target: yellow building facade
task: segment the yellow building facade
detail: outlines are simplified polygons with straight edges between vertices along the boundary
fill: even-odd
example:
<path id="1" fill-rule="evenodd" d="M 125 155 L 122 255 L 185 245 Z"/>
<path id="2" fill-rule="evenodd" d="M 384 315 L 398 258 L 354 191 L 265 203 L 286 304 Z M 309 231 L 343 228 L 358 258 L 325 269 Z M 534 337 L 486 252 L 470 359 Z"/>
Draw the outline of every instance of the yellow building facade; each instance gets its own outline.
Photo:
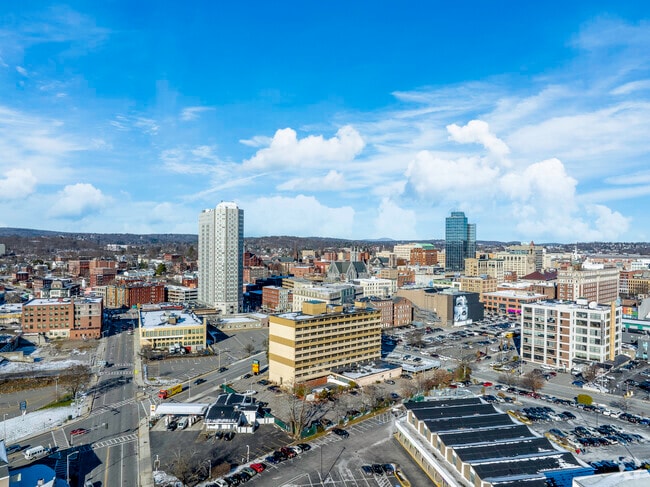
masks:
<path id="1" fill-rule="evenodd" d="M 269 324 L 269 380 L 286 387 L 327 375 L 331 369 L 356 363 L 380 359 L 381 353 L 381 311 L 369 308 L 363 309 L 354 308 L 344 311 L 342 307 L 328 306 L 324 303 L 305 302 L 301 313 L 294 312 L 270 317 Z"/>

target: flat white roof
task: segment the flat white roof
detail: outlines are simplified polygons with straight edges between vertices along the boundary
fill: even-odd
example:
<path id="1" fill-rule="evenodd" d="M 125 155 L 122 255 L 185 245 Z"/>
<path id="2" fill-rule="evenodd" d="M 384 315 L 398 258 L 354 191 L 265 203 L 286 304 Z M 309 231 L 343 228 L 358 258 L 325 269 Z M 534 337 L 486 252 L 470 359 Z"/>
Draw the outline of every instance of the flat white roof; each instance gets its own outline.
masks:
<path id="1" fill-rule="evenodd" d="M 157 311 L 140 311 L 141 323 L 144 328 L 149 328 L 165 326 L 199 326 L 203 324 L 202 320 L 198 318 L 195 314 L 186 312 L 183 310 L 159 310 Z M 176 318 L 176 323 L 174 324 L 169 322 L 170 318 Z"/>
<path id="2" fill-rule="evenodd" d="M 74 298 L 36 298 L 24 304 L 30 306 L 45 306 L 52 305 L 69 304 L 73 299 L 77 303 L 100 303 L 103 299 L 100 297 L 76 297 Z"/>
<path id="3" fill-rule="evenodd" d="M 156 406 L 155 414 L 160 416 L 165 415 L 204 415 L 207 410 L 209 404 L 205 403 L 162 403 Z"/>
<path id="4" fill-rule="evenodd" d="M 519 298 L 547 299 L 549 297 L 544 294 L 540 294 L 531 292 L 522 291 L 506 290 L 497 291 L 484 293 L 484 296 L 497 296 Z"/>

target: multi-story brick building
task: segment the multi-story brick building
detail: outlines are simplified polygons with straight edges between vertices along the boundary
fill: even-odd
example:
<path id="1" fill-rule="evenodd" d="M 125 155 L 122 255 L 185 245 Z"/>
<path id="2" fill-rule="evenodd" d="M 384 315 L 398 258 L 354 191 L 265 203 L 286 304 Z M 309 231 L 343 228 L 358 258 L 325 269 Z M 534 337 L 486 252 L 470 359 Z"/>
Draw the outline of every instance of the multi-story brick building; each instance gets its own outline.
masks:
<path id="1" fill-rule="evenodd" d="M 602 304 L 607 304 L 615 301 L 618 297 L 618 286 L 619 270 L 616 268 L 571 268 L 558 270 L 558 282 L 557 295 L 559 300 L 572 301 L 582 298 Z"/>
<path id="2" fill-rule="evenodd" d="M 412 324 L 413 320 L 414 307 L 412 303 L 408 299 L 401 297 L 395 296 L 397 297 L 392 298 L 393 302 L 393 327 L 399 327 L 406 326 Z"/>
<path id="3" fill-rule="evenodd" d="M 410 265 L 414 265 L 429 266 L 438 264 L 438 252 L 432 244 L 421 244 L 417 243 L 410 251 L 409 260 Z"/>
<path id="4" fill-rule="evenodd" d="M 311 265 L 296 264 L 292 264 L 289 269 L 289 274 L 299 278 L 308 276 L 315 273 L 315 267 Z"/>
<path id="5" fill-rule="evenodd" d="M 291 310 L 292 304 L 292 295 L 289 289 L 283 288 L 279 286 L 264 286 L 262 289 L 262 308 L 271 312 L 287 312 Z"/>
<path id="6" fill-rule="evenodd" d="M 373 308 L 378 309 L 381 313 L 381 324 L 382 328 L 395 327 L 410 325 L 413 320 L 413 306 L 407 299 L 399 297 L 393 298 L 367 297 L 363 297 L 355 300 L 355 307 L 360 308 Z"/>
<path id="7" fill-rule="evenodd" d="M 567 370 L 572 368 L 576 361 L 591 361 L 600 362 L 613 361 L 616 356 L 621 353 L 622 341 L 622 308 L 614 304 L 608 305 L 599 305 L 594 302 L 589 303 L 586 299 L 581 299 L 576 302 L 544 301 L 522 305 L 521 334 L 521 357 L 526 362 L 545 365 Z"/>
<path id="8" fill-rule="evenodd" d="M 289 313 L 270 317 L 269 326 L 269 379 L 273 382 L 288 387 L 310 380 L 326 376 L 330 370 L 343 366 L 381 359 L 381 319 L 379 310 L 371 309 L 351 309 L 345 310 L 341 307 L 329 307 L 324 303 L 305 303 L 301 313 Z"/>
<path id="9" fill-rule="evenodd" d="M 243 272 L 243 277 L 244 283 L 255 283 L 259 279 L 263 279 L 268 278 L 270 274 L 269 269 L 263 266 L 253 266 L 249 267 L 244 267 Z"/>
<path id="10" fill-rule="evenodd" d="M 495 313 L 504 316 L 520 315 L 523 304 L 536 302 L 548 298 L 543 294 L 539 294 L 529 291 L 502 290 L 483 294 L 483 302 L 485 307 L 485 311 Z"/>
<path id="11" fill-rule="evenodd" d="M 114 281 L 117 274 L 117 269 L 114 267 L 91 267 L 89 270 L 89 285 L 91 288 L 95 287 L 109 284 Z"/>
<path id="12" fill-rule="evenodd" d="M 105 306 L 109 308 L 132 307 L 141 304 L 152 304 L 165 302 L 165 285 L 161 283 L 131 282 L 119 285 L 112 285 L 106 286 L 105 297 Z"/>
<path id="13" fill-rule="evenodd" d="M 25 333 L 41 333 L 51 338 L 80 339 L 101 338 L 101 331 L 103 307 L 101 298 L 88 298 L 78 297 L 76 298 L 39 299 L 34 299 L 24 304 L 22 310 L 22 328 Z"/>

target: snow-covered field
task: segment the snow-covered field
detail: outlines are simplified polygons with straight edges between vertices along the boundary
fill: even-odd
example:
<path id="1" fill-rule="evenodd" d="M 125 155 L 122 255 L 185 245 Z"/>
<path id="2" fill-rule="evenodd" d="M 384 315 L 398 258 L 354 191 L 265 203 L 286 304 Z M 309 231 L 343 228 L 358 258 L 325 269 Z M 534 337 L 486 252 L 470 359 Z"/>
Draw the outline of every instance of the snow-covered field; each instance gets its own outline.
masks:
<path id="1" fill-rule="evenodd" d="M 6 444 L 10 445 L 24 438 L 32 436 L 39 433 L 45 432 L 53 428 L 61 425 L 71 416 L 74 418 L 78 417 L 81 409 L 74 406 L 66 406 L 68 407 L 51 408 L 28 413 L 22 416 L 7 419 L 0 424 L 0 434 L 4 434 L 5 428 L 7 433 Z"/>
<path id="2" fill-rule="evenodd" d="M 3 361 L 0 365 L 0 374 L 10 373 L 27 372 L 38 370 L 62 370 L 73 366 L 87 363 L 86 361 L 73 359 L 66 359 L 68 360 L 40 361 L 31 363 Z"/>

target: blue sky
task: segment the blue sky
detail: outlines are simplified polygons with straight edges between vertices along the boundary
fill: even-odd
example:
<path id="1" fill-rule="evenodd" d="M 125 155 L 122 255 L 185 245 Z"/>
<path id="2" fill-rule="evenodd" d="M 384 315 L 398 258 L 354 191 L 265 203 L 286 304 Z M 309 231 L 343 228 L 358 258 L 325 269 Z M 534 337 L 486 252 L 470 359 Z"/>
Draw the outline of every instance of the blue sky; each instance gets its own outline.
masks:
<path id="1" fill-rule="evenodd" d="M 477 238 L 545 242 L 650 241 L 650 4 L 644 1 L 478 2 L 221 2 L 121 1 L 60 3 L 32 1 L 0 4 L 0 225 L 64 231 L 151 233 L 196 233 L 199 212 L 224 200 L 236 201 L 245 211 L 245 236 L 284 235 L 353 238 L 431 239 L 444 237 L 444 219 L 451 210 L 462 210 L 477 227 Z"/>

